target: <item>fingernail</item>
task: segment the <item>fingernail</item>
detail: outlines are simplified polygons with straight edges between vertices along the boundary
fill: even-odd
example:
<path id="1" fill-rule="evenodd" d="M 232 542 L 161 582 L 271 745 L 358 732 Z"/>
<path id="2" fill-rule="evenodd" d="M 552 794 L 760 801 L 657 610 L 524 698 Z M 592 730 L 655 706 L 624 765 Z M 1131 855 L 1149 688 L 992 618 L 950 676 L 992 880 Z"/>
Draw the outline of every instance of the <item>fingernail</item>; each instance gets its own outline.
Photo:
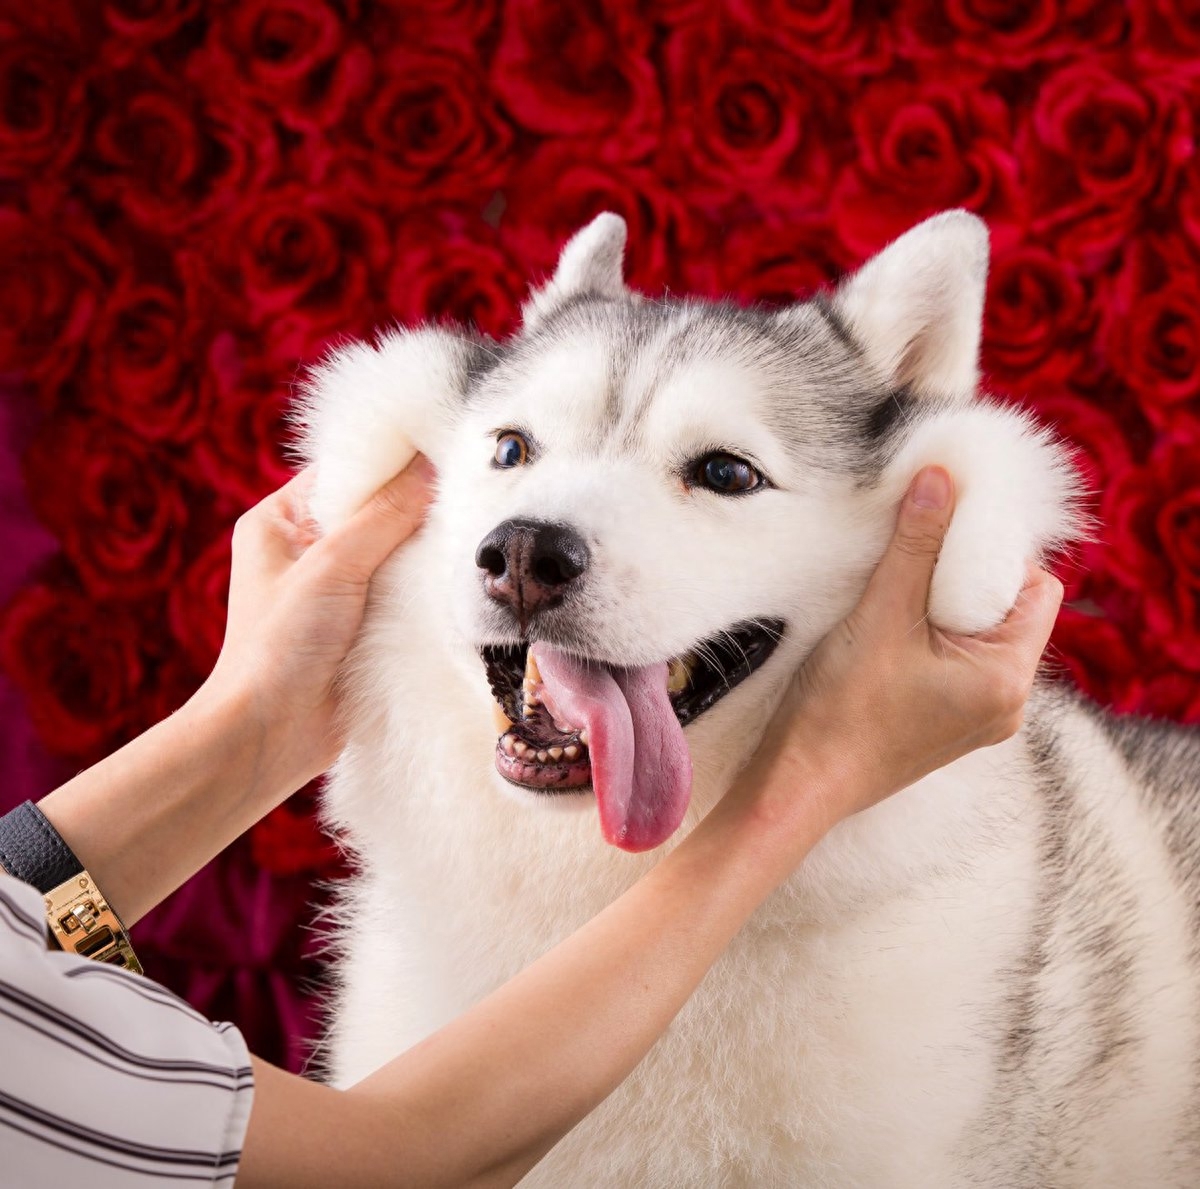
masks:
<path id="1" fill-rule="evenodd" d="M 910 498 L 913 504 L 919 507 L 931 509 L 940 509 L 945 507 L 949 501 L 951 492 L 949 476 L 945 470 L 935 467 L 928 467 L 919 472 L 910 489 Z"/>

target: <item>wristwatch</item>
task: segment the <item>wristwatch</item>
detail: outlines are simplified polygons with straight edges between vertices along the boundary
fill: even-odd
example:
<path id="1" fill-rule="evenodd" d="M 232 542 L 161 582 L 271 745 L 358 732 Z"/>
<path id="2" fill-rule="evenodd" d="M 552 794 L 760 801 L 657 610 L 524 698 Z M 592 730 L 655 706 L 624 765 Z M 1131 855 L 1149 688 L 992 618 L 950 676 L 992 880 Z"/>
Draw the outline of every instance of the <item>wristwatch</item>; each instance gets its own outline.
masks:
<path id="1" fill-rule="evenodd" d="M 142 968 L 130 944 L 127 931 L 93 879 L 42 812 L 29 800 L 0 818 L 0 865 L 16 878 L 31 885 L 44 895 L 49 934 L 63 950 L 142 974 Z"/>

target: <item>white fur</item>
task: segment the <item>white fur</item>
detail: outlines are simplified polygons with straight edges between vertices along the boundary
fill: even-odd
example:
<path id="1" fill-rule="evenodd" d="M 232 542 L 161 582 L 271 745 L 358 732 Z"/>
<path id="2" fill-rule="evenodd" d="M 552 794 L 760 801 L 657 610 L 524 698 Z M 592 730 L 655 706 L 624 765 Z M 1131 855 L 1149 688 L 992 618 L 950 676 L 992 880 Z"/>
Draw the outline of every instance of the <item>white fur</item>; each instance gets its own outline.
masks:
<path id="1" fill-rule="evenodd" d="M 542 317 L 568 296 L 583 294 L 612 299 L 626 298 L 630 295 L 623 278 L 623 257 L 627 234 L 626 226 L 621 217 L 604 212 L 574 236 L 563 249 L 554 277 L 546 285 L 532 292 L 522 311 L 526 330 L 535 328 Z"/>
<path id="2" fill-rule="evenodd" d="M 866 348 L 868 357 L 884 378 L 897 386 L 916 385 L 923 394 L 961 399 L 973 394 L 978 378 L 978 356 L 988 258 L 987 227 L 977 218 L 959 209 L 928 219 L 896 240 L 839 288 L 836 307 Z"/>
<path id="3" fill-rule="evenodd" d="M 417 331 L 398 329 L 382 333 L 374 344 L 354 342 L 336 351 L 310 372 L 298 418 L 302 453 L 317 463 L 316 481 L 309 498 L 310 514 L 324 532 L 347 520 L 384 483 L 407 465 L 417 451 L 438 457 L 452 428 L 451 410 L 458 399 L 458 374 L 462 337 L 451 332 L 428 328 Z"/>
<path id="4" fill-rule="evenodd" d="M 580 612 L 599 660 L 630 664 L 668 657 L 747 615 L 786 617 L 789 633 L 770 663 L 687 729 L 696 774 L 692 809 L 673 846 L 718 799 L 752 750 L 789 674 L 822 634 L 854 604 L 890 533 L 901 492 L 921 464 L 939 462 L 955 474 L 959 503 L 935 576 L 930 614 L 945 628 L 975 632 L 1000 621 L 1014 601 L 1027 561 L 1062 543 L 1076 527 L 1071 475 L 1051 437 L 1015 411 L 973 400 L 987 234 L 960 212 L 912 231 L 844 286 L 837 303 L 878 373 L 930 400 L 871 484 L 806 465 L 768 425 L 775 375 L 752 352 L 706 351 L 662 375 L 653 362 L 690 317 L 685 309 L 663 320 L 626 376 L 623 412 L 613 421 L 609 337 L 580 328 L 502 365 L 457 412 L 461 339 L 446 331 L 410 331 L 341 353 L 317 374 L 309 397 L 307 450 L 320 469 L 316 514 L 326 528 L 341 521 L 420 444 L 440 470 L 439 496 L 424 532 L 381 570 L 350 670 L 349 744 L 332 774 L 324 811 L 362 864 L 342 903 L 342 982 L 327 1051 L 334 1080 L 350 1084 L 461 1012 L 598 912 L 654 862 L 604 845 L 590 798 L 541 798 L 506 786 L 493 771 L 493 702 L 475 649 L 493 621 L 472 560 L 476 543 L 504 517 L 528 515 L 571 522 L 593 546 L 589 597 Z M 1016 1116 L 1009 1147 L 971 1146 L 996 1089 L 993 1033 L 1038 920 L 1040 802 L 1021 737 L 970 756 L 834 830 L 736 938 L 679 1018 L 628 1082 L 559 1146 L 528 1179 L 542 1186 L 1016 1186 L 1016 1154 L 1045 1120 Z M 1156 938 L 1132 976 L 1142 1003 L 1181 1038 L 1138 1047 L 1138 1101 L 1120 1105 L 1120 1065 L 1100 1115 L 1073 1120 L 1087 1150 L 1076 1164 L 1052 1164 L 1060 1185 L 1186 1184 L 1165 1158 L 1197 1036 L 1197 993 L 1183 975 L 1187 909 L 1170 887 L 1152 827 L 1131 808 L 1127 779 L 1079 710 L 1068 712 L 1073 759 L 1087 775 L 1087 812 L 1135 874 L 1128 895 Z M 610 215 L 580 233 L 526 314 L 537 327 L 577 293 L 630 302 L 619 276 L 625 227 Z M 752 457 L 777 487 L 735 501 L 681 487 L 672 464 L 717 443 Z M 496 432 L 530 426 L 543 448 L 537 464 L 504 472 L 488 466 Z M 1045 992 L 1067 1012 L 1080 991 L 1066 964 Z"/>

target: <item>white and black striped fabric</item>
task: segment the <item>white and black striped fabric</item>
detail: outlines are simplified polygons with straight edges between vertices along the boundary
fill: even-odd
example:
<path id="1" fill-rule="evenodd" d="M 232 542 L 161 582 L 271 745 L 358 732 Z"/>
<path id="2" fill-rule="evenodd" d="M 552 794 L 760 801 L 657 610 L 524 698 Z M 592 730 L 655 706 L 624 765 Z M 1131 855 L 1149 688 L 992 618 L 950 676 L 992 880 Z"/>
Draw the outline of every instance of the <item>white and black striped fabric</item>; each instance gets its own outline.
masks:
<path id="1" fill-rule="evenodd" d="M 232 1024 L 213 1024 L 160 985 L 120 969 L 47 949 L 43 899 L 36 889 L 0 872 L 0 1186 L 24 1189 L 123 1189 L 186 1184 L 232 1186 L 252 1103 L 253 1077 L 245 1041 Z"/>

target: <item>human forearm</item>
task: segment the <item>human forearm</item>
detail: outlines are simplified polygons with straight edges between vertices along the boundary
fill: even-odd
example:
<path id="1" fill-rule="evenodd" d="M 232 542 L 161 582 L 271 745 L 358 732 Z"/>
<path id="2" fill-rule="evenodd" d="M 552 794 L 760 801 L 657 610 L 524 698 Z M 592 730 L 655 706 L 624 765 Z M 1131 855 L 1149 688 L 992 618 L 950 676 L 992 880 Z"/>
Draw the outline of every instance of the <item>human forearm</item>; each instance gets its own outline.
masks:
<path id="1" fill-rule="evenodd" d="M 92 875 L 126 925 L 132 924 L 291 792 L 279 757 L 274 755 L 246 700 L 232 695 L 214 698 L 204 689 L 184 707 L 101 762 L 84 771 L 42 799 L 38 805 Z"/>
<path id="2" fill-rule="evenodd" d="M 339 1093 L 263 1068 L 239 1186 L 323 1186 L 336 1168 L 338 1185 L 511 1185 L 617 1086 L 641 1060 L 751 913 L 822 834 L 820 775 L 814 768 L 809 787 L 793 786 L 788 827 L 760 812 L 761 802 L 724 801 L 673 853 L 597 917 L 475 1008 L 347 1092 Z"/>
<path id="3" fill-rule="evenodd" d="M 39 806 L 85 865 L 128 926 L 293 791 L 326 768 L 338 754 L 336 675 L 361 623 L 371 576 L 380 563 L 419 527 L 428 497 L 430 468 L 419 458 L 381 490 L 346 525 L 318 540 L 306 514 L 305 494 L 311 475 L 302 474 L 241 517 L 233 533 L 233 560 L 225 641 L 214 673 L 186 707 L 42 800 Z"/>
<path id="4" fill-rule="evenodd" d="M 948 505 L 909 499 L 900 513 L 896 537 L 859 607 L 814 652 L 786 695 L 752 761 L 728 794 L 676 851 L 598 917 L 476 1008 L 348 1092 L 340 1093 L 262 1066 L 239 1183 L 248 1187 L 326 1185 L 508 1185 L 519 1179 L 553 1144 L 613 1089 L 651 1047 L 743 922 L 833 825 L 973 749 L 1005 738 L 1015 730 L 1062 592 L 1048 575 L 1036 576 L 1002 627 L 978 640 L 946 637 L 925 619 L 930 578 L 949 517 Z"/>

